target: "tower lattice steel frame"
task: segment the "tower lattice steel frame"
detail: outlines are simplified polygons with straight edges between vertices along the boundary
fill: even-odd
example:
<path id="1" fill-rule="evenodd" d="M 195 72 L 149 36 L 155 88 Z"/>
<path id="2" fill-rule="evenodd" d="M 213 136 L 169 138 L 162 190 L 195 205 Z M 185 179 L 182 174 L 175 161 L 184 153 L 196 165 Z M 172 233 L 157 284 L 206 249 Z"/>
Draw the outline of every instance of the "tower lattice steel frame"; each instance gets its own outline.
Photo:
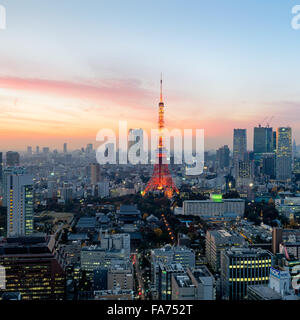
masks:
<path id="1" fill-rule="evenodd" d="M 176 186 L 173 180 L 170 172 L 168 166 L 166 159 L 166 151 L 164 141 L 164 108 L 165 108 L 163 100 L 162 87 L 162 77 L 160 83 L 160 99 L 159 106 L 158 129 L 158 147 L 157 160 L 154 166 L 154 170 L 152 176 L 147 185 L 145 189 L 142 193 L 143 196 L 151 191 L 159 191 L 164 192 L 165 196 L 169 198 L 173 196 L 174 192 L 179 194 L 179 191 Z"/>

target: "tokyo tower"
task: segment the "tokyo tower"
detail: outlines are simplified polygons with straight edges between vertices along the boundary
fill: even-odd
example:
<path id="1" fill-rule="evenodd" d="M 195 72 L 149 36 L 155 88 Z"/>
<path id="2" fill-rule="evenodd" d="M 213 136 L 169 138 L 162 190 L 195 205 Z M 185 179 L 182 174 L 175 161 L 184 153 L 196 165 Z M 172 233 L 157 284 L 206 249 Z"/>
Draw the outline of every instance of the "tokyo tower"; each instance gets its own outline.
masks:
<path id="1" fill-rule="evenodd" d="M 174 193 L 179 193 L 179 192 L 174 182 L 170 173 L 166 159 L 166 151 L 164 141 L 164 106 L 162 90 L 162 77 L 160 83 L 160 100 L 159 104 L 158 131 L 158 147 L 157 160 L 154 166 L 154 170 L 152 176 L 147 185 L 145 189 L 142 193 L 143 196 L 151 191 L 159 191 L 164 192 L 165 197 L 171 198 Z"/>

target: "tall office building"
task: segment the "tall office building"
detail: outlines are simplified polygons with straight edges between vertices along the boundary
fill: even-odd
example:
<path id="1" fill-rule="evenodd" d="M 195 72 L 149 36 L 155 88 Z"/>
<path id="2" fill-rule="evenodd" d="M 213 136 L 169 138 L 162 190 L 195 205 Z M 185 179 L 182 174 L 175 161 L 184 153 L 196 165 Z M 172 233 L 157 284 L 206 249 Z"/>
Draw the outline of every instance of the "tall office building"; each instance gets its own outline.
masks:
<path id="1" fill-rule="evenodd" d="M 247 152 L 247 130 L 245 129 L 234 129 L 233 146 L 233 158 L 234 162 L 243 161 L 244 161 L 246 152 Z"/>
<path id="2" fill-rule="evenodd" d="M 228 146 L 226 145 L 217 150 L 216 156 L 217 162 L 218 160 L 219 166 L 222 170 L 223 169 L 227 167 L 229 167 L 230 161 L 230 151 Z"/>
<path id="3" fill-rule="evenodd" d="M 6 166 L 12 167 L 15 166 L 19 166 L 20 164 L 20 156 L 18 152 L 8 151 L 6 154 Z"/>
<path id="4" fill-rule="evenodd" d="M 251 248 L 232 248 L 221 252 L 221 291 L 223 299 L 228 300 L 244 300 L 247 294 L 247 285 L 266 285 L 269 283 L 270 269 L 273 265 L 272 254 L 267 250 Z"/>
<path id="5" fill-rule="evenodd" d="M 12 238 L 8 238 L 6 242 L 0 243 L 0 265 L 4 266 L 6 271 L 6 288 L 4 291 L 8 293 L 12 292 L 21 294 L 21 300 L 62 300 L 65 296 L 65 278 L 63 270 L 57 261 L 54 255 L 54 250 L 55 240 L 53 236 L 48 237 L 41 235 L 36 236 L 31 236 Z"/>
<path id="6" fill-rule="evenodd" d="M 286 181 L 291 179 L 292 175 L 292 129 L 289 127 L 281 127 L 277 129 L 277 137 L 276 164 L 276 179 L 280 181 Z"/>
<path id="7" fill-rule="evenodd" d="M 236 171 L 237 173 L 236 178 L 237 186 L 240 187 L 245 186 L 249 186 L 253 179 L 254 174 L 253 161 L 248 160 L 246 161 L 238 161 L 238 163 L 236 163 Z"/>
<path id="8" fill-rule="evenodd" d="M 36 154 L 39 154 L 40 149 L 39 146 L 36 146 Z"/>
<path id="9" fill-rule="evenodd" d="M 261 166 L 262 174 L 263 174 L 271 179 L 275 179 L 276 175 L 275 168 L 275 162 L 276 164 L 275 157 L 275 153 L 266 153 L 262 155 L 262 168 Z"/>
<path id="10" fill-rule="evenodd" d="M 233 165 L 234 169 L 233 174 L 236 180 L 238 178 L 239 172 L 239 163 L 240 161 L 244 161 L 246 160 L 247 152 L 247 133 L 246 129 L 234 129 L 233 144 Z"/>
<path id="11" fill-rule="evenodd" d="M 262 127 L 260 124 L 259 127 L 255 127 L 254 130 L 254 136 L 253 149 L 255 154 L 269 153 L 273 152 L 273 129 L 269 127 Z"/>
<path id="12" fill-rule="evenodd" d="M 30 235 L 33 231 L 33 179 L 31 175 L 26 174 L 24 168 L 11 168 L 11 170 L 6 170 L 4 175 L 5 181 L 6 195 L 7 217 L 7 236 L 17 236 Z"/>

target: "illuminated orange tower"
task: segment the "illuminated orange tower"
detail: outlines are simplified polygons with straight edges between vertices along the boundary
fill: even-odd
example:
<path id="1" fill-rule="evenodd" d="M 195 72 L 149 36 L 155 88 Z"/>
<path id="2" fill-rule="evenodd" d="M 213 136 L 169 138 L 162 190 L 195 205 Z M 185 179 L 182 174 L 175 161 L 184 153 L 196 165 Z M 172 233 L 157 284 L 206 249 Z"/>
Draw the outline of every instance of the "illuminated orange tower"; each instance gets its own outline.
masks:
<path id="1" fill-rule="evenodd" d="M 142 193 L 143 196 L 151 191 L 159 191 L 164 192 L 165 196 L 169 198 L 173 196 L 174 192 L 179 193 L 179 192 L 174 182 L 170 173 L 166 159 L 166 151 L 164 141 L 164 106 L 162 90 L 162 78 L 160 81 L 160 99 L 159 106 L 158 129 L 159 134 L 158 139 L 158 147 L 157 160 L 154 166 L 154 170 L 152 176 L 147 185 L 145 189 Z"/>

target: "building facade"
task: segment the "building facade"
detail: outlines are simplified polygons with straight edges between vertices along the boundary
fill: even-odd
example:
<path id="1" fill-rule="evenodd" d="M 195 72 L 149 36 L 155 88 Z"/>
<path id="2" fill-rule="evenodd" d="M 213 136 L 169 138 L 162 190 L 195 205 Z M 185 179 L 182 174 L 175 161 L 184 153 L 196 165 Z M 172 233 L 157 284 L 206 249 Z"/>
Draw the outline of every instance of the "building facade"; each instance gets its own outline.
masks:
<path id="1" fill-rule="evenodd" d="M 247 295 L 247 285 L 266 285 L 269 283 L 270 275 L 270 269 L 273 265 L 272 258 L 272 254 L 268 251 L 260 249 L 246 248 L 233 248 L 222 251 L 221 256 L 221 290 L 222 298 L 226 300 L 244 300 Z"/>
<path id="2" fill-rule="evenodd" d="M 26 174 L 23 168 L 15 168 L 5 172 L 5 176 L 6 184 L 5 182 L 6 193 L 7 221 L 7 237 L 13 236 L 30 235 L 33 231 L 33 179 L 31 175 Z"/>
<path id="3" fill-rule="evenodd" d="M 280 181 L 287 181 L 291 180 L 292 176 L 292 129 L 289 127 L 281 127 L 277 129 L 277 138 L 276 161 L 276 179 Z"/>

